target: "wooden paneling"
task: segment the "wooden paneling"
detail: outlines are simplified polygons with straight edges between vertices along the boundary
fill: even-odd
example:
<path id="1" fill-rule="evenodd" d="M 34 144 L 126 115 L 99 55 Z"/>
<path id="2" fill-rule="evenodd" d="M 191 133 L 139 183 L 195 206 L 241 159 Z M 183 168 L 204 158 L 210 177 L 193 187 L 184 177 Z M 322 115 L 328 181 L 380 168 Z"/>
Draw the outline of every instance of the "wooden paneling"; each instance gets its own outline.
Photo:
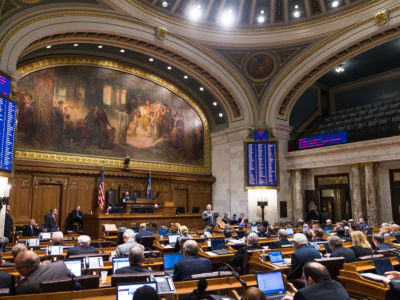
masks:
<path id="1" fill-rule="evenodd" d="M 181 206 L 185 208 L 185 212 L 187 212 L 188 204 L 188 191 L 183 189 L 179 189 L 181 190 L 174 190 L 173 193 L 173 197 L 175 206 L 177 207 Z"/>
<path id="2" fill-rule="evenodd" d="M 57 208 L 59 216 L 58 215 L 58 222 L 61 221 L 58 225 L 62 226 L 63 224 L 59 217 L 62 213 L 61 199 L 61 195 L 62 185 L 55 185 L 41 184 L 35 188 L 33 193 L 32 210 L 32 218 L 36 219 L 38 224 L 44 224 L 44 217 L 47 212 L 52 208 Z"/>

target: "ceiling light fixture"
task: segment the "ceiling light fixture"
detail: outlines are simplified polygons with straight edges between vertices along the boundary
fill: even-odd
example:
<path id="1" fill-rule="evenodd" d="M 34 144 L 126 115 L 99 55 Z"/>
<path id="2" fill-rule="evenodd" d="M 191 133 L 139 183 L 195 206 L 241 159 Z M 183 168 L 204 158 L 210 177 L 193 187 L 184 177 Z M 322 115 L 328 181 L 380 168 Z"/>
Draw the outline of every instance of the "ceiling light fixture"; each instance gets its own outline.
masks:
<path id="1" fill-rule="evenodd" d="M 293 15 L 295 18 L 299 18 L 300 16 L 300 11 L 299 10 L 295 10 L 293 13 Z"/>
<path id="2" fill-rule="evenodd" d="M 103 45 L 98 45 L 99 50 L 100 49 L 103 48 Z"/>
<path id="3" fill-rule="evenodd" d="M 260 23 L 264 23 L 265 21 L 265 17 L 263 15 L 259 15 L 257 18 L 257 22 Z"/>
<path id="4" fill-rule="evenodd" d="M 223 113 L 219 113 L 219 117 L 222 118 L 223 117 Z"/>
<path id="5" fill-rule="evenodd" d="M 75 47 L 80 46 L 78 45 L 80 44 L 76 43 L 72 45 Z"/>
<path id="6" fill-rule="evenodd" d="M 184 79 L 188 79 L 188 76 L 186 75 L 184 75 Z"/>
<path id="7" fill-rule="evenodd" d="M 152 62 L 155 60 L 153 58 L 149 58 L 149 61 Z"/>
<path id="8" fill-rule="evenodd" d="M 49 49 L 53 46 L 49 45 L 45 47 L 47 48 L 48 49 Z"/>
<path id="9" fill-rule="evenodd" d="M 201 90 L 199 91 L 204 91 L 204 88 L 202 87 L 198 88 Z"/>
<path id="10" fill-rule="evenodd" d="M 166 1 L 162 1 L 161 6 L 162 4 L 162 7 L 166 8 L 168 6 L 168 2 Z"/>
<path id="11" fill-rule="evenodd" d="M 188 16 L 191 21 L 196 22 L 201 18 L 203 13 L 200 4 L 196 5 L 195 5 L 190 8 L 189 8 L 188 12 Z"/>
<path id="12" fill-rule="evenodd" d="M 339 6 L 339 1 L 338 0 L 334 0 L 333 2 L 332 0 L 331 7 L 335 8 Z"/>
<path id="13" fill-rule="evenodd" d="M 214 101 L 213 104 L 213 106 L 217 106 L 217 102 Z"/>
<path id="14" fill-rule="evenodd" d="M 341 73 L 344 72 L 345 68 L 344 70 L 344 66 L 345 65 L 342 64 L 338 65 L 335 69 L 335 70 L 337 73 Z"/>
<path id="15" fill-rule="evenodd" d="M 234 22 L 234 18 L 232 9 L 230 9 L 221 14 L 220 20 L 221 24 L 225 27 L 227 27 L 231 26 Z"/>
<path id="16" fill-rule="evenodd" d="M 168 66 L 167 69 L 170 70 L 173 68 L 170 66 Z"/>
<path id="17" fill-rule="evenodd" d="M 123 53 L 125 52 L 125 49 L 120 49 L 120 52 Z"/>

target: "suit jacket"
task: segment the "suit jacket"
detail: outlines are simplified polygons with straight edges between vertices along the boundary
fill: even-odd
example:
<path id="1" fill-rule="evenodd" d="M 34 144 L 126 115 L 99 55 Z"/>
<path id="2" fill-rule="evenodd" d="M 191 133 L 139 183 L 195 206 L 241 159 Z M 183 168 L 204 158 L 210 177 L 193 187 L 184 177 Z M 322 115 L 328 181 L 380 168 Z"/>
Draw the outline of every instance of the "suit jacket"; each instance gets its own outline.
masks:
<path id="1" fill-rule="evenodd" d="M 119 274 L 134 273 L 149 272 L 153 273 L 154 272 L 148 269 L 144 268 L 141 266 L 137 264 L 133 264 L 135 265 L 132 265 L 117 269 L 115 272 L 115 274 Z"/>
<path id="2" fill-rule="evenodd" d="M 309 213 L 309 220 L 320 220 L 321 216 L 321 215 L 318 211 L 312 210 Z"/>
<path id="3" fill-rule="evenodd" d="M 35 227 L 36 226 L 31 227 L 30 225 L 26 225 L 25 227 L 24 225 L 23 232 L 23 236 L 27 236 L 29 237 L 34 236 L 38 236 L 40 232 L 39 228 Z"/>
<path id="4" fill-rule="evenodd" d="M 228 263 L 233 266 L 241 267 L 243 262 L 244 255 L 247 250 L 252 250 L 263 249 L 256 245 L 252 246 L 247 245 L 245 246 L 240 248 L 230 260 Z"/>
<path id="5" fill-rule="evenodd" d="M 75 246 L 73 247 L 68 249 L 67 256 L 68 257 L 72 255 L 86 254 L 97 253 L 97 254 L 99 253 L 98 249 L 91 246 Z"/>
<path id="6" fill-rule="evenodd" d="M 190 280 L 190 276 L 194 274 L 199 274 L 203 273 L 212 272 L 211 260 L 197 256 L 191 256 L 191 255 L 177 262 L 174 267 L 174 271 L 173 280 L 176 281 L 183 281 Z"/>
<path id="7" fill-rule="evenodd" d="M 62 260 L 57 262 L 51 263 L 48 265 L 40 265 L 37 269 L 32 272 L 26 277 L 20 281 L 16 289 L 17 294 L 21 294 L 40 293 L 40 282 L 48 280 L 52 280 L 72 277 L 72 273 L 68 269 Z"/>
<path id="8" fill-rule="evenodd" d="M 45 229 L 46 227 L 48 232 L 53 232 L 57 231 L 57 221 L 50 212 L 45 215 Z"/>
<path id="9" fill-rule="evenodd" d="M 209 215 L 209 211 L 208 210 L 204 210 L 202 214 L 202 219 L 204 222 L 206 227 L 207 226 L 211 226 L 211 227 L 215 226 L 216 222 L 215 218 L 215 214 L 214 211 L 211 211 L 211 216 L 207 216 Z"/>
<path id="10" fill-rule="evenodd" d="M 393 247 L 389 244 L 385 242 L 376 247 L 376 250 L 382 250 L 393 249 Z"/>
<path id="11" fill-rule="evenodd" d="M 295 251 L 292 255 L 291 261 L 291 265 L 287 278 L 290 279 L 298 279 L 302 277 L 302 269 L 305 263 L 310 262 L 317 258 L 321 258 L 321 256 L 319 252 L 314 248 L 310 246 L 305 244 L 306 245 L 303 245 Z"/>
<path id="12" fill-rule="evenodd" d="M 77 222 L 82 224 L 83 222 L 83 216 L 82 211 L 77 211 L 75 208 L 71 213 L 71 218 L 73 222 Z"/>
<path id="13" fill-rule="evenodd" d="M 14 276 L 12 276 L 12 275 L 2 271 L 0 271 L 0 288 L 9 288 L 10 290 L 10 294 L 15 294 L 15 291 Z"/>
<path id="14" fill-rule="evenodd" d="M 277 241 L 276 241 L 269 244 L 269 249 L 283 248 L 281 247 L 287 245 L 292 245 L 289 241 L 288 239 L 282 239 Z"/>
<path id="15" fill-rule="evenodd" d="M 263 227 L 263 229 L 262 227 L 258 233 L 257 233 L 259 237 L 271 237 L 271 235 L 272 234 L 268 233 L 267 228 Z"/>
<path id="16" fill-rule="evenodd" d="M 354 252 L 357 258 L 360 257 L 370 255 L 372 255 L 373 252 L 372 249 L 360 247 L 361 246 L 352 246 L 351 248 Z"/>
<path id="17" fill-rule="evenodd" d="M 349 300 L 350 298 L 348 294 L 342 285 L 334 280 L 323 282 L 319 283 L 309 286 L 304 287 L 297 292 L 294 297 L 294 300 L 318 300 L 322 299 L 327 300 Z"/>
<path id="18" fill-rule="evenodd" d="M 344 257 L 346 263 L 351 262 L 353 262 L 357 260 L 357 258 L 353 250 L 349 248 L 344 247 L 340 247 L 333 251 L 330 257 Z"/>
<path id="19" fill-rule="evenodd" d="M 128 242 L 117 246 L 116 251 L 116 257 L 121 257 L 128 256 L 130 248 L 134 246 L 139 246 L 144 247 L 135 241 L 133 240 L 128 241 Z"/>
<path id="20" fill-rule="evenodd" d="M 140 232 L 135 235 L 135 238 L 137 242 L 140 242 L 141 237 L 144 236 L 153 236 L 153 233 L 147 230 L 144 230 Z"/>
<path id="21" fill-rule="evenodd" d="M 10 243 L 12 242 L 12 238 L 11 234 L 13 230 L 13 221 L 10 215 L 6 211 L 5 219 L 4 232 L 4 236 L 8 238 Z"/>

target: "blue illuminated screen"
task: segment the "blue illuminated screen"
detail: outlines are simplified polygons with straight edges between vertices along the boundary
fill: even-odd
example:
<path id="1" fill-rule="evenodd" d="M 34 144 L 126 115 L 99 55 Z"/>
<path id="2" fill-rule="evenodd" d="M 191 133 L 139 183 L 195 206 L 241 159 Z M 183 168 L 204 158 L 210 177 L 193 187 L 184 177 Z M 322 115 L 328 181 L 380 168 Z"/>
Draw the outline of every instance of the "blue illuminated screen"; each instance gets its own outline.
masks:
<path id="1" fill-rule="evenodd" d="M 281 272 L 271 272 L 267 273 L 257 273 L 257 280 L 258 288 L 266 295 L 278 293 L 283 293 L 285 292 L 285 288 L 283 279 L 282 274 Z"/>
<path id="2" fill-rule="evenodd" d="M 14 139 L 15 135 L 16 113 L 16 104 L 9 100 L 0 97 L 0 170 L 7 171 L 11 171 L 12 167 L 13 159 Z"/>
<path id="3" fill-rule="evenodd" d="M 303 138 L 298 140 L 298 145 L 300 150 L 303 149 L 321 147 L 331 145 L 346 143 L 348 142 L 347 135 L 347 131 L 339 131 L 341 132 L 336 132 L 327 134 L 310 137 Z"/>
<path id="4" fill-rule="evenodd" d="M 0 94 L 4 95 L 8 97 L 10 97 L 11 81 L 11 80 L 1 75 L 0 76 Z"/>
<path id="5" fill-rule="evenodd" d="M 255 130 L 253 131 L 254 141 L 268 141 L 268 131 L 266 130 Z"/>

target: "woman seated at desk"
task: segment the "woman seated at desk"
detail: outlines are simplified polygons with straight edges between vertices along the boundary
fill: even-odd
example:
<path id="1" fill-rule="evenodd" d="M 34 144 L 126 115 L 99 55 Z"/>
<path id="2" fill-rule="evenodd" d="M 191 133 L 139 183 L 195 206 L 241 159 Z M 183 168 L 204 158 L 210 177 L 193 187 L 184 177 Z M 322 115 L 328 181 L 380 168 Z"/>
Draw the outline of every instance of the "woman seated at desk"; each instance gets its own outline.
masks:
<path id="1" fill-rule="evenodd" d="M 357 258 L 360 257 L 368 255 L 372 255 L 372 248 L 370 244 L 364 235 L 361 231 L 352 231 L 351 233 L 351 237 L 353 242 L 353 246 L 351 248 L 354 252 L 355 253 Z"/>

